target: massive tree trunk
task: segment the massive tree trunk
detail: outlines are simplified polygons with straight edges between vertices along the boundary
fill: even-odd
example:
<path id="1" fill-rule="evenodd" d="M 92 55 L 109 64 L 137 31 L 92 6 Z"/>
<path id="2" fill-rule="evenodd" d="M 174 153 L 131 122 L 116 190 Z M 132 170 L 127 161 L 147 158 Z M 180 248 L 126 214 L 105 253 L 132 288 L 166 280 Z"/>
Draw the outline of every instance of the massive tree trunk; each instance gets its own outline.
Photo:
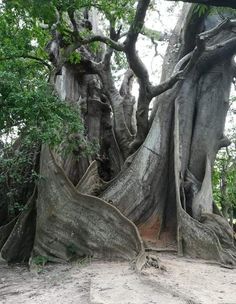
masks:
<path id="1" fill-rule="evenodd" d="M 231 60 L 236 51 L 235 22 L 225 22 L 212 31 L 212 25 L 217 26 L 220 22 L 216 16 L 204 16 L 198 19 L 191 5 L 187 5 L 184 9 L 170 42 L 167 52 L 162 78 L 163 82 L 179 70 L 183 70 L 183 78 L 168 91 L 160 95 L 156 101 L 149 121 L 150 129 L 144 142 L 134 154 L 129 155 L 135 129 L 132 124 L 131 118 L 133 114 L 133 98 L 130 94 L 132 73 L 127 72 L 120 93 L 114 85 L 109 64 L 100 70 L 84 68 L 81 64 L 64 64 L 60 75 L 56 76 L 54 84 L 60 96 L 67 102 L 73 103 L 80 107 L 85 125 L 85 133 L 90 142 L 96 141 L 101 145 L 98 152 L 87 157 L 82 154 L 83 147 L 79 146 L 68 156 L 56 154 L 44 146 L 41 152 L 40 173 L 42 177 L 38 186 L 36 229 L 32 255 L 43 256 L 52 261 L 66 261 L 87 256 L 103 258 L 121 258 L 139 261 L 144 252 L 143 239 L 145 247 L 169 248 L 176 249 L 179 253 L 209 259 L 215 259 L 223 263 L 236 264 L 236 257 L 232 230 L 225 220 L 213 212 L 211 173 L 217 151 L 229 143 L 224 136 L 224 126 L 232 77 Z M 22 260 L 29 257 L 29 249 L 24 250 L 25 255 L 12 256 L 11 245 L 17 238 L 11 229 L 16 222 L 12 222 L 1 228 L 0 235 L 3 257 L 9 261 Z M 16 220 L 25 227 L 32 224 L 28 214 Z"/>

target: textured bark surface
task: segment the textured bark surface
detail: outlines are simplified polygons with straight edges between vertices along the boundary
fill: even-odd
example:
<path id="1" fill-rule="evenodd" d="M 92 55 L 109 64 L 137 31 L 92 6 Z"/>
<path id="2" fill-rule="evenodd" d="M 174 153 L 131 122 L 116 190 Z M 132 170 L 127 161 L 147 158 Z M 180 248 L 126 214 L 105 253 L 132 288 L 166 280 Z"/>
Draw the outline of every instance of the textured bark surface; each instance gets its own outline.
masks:
<path id="1" fill-rule="evenodd" d="M 202 213 L 213 213 L 213 195 L 212 191 L 211 174 L 211 164 L 209 159 L 208 156 L 206 160 L 205 175 L 203 181 L 201 185 L 201 190 L 200 188 L 193 199 L 192 204 L 192 214 L 193 218 L 200 220 Z"/>
<path id="2" fill-rule="evenodd" d="M 18 217 L 17 217 L 11 221 L 10 222 L 6 224 L 1 226 L 0 229 L 0 250 L 1 250 L 7 240 L 13 229 L 17 221 Z"/>
<path id="3" fill-rule="evenodd" d="M 116 258 L 130 260 L 135 260 L 143 250 L 143 245 L 135 225 L 124 216 L 114 207 L 102 200 L 95 197 L 86 195 L 79 193 L 67 178 L 64 171 L 57 165 L 53 156 L 49 149 L 44 147 L 42 151 L 41 166 L 41 173 L 44 177 L 39 184 L 39 195 L 37 203 L 37 221 L 35 241 L 33 251 L 35 256 L 44 256 L 53 261 L 67 261 L 88 256 L 96 258 L 111 259 Z"/>
<path id="4" fill-rule="evenodd" d="M 31 255 L 35 235 L 36 215 L 36 210 L 35 206 L 36 198 L 36 190 L 33 194 L 25 206 L 24 210 L 20 214 L 17 219 L 14 220 L 5 226 L 1 227 L 0 230 L 1 239 L 4 239 L 4 243 L 1 241 L 1 255 L 6 261 L 10 263 L 21 262 L 28 262 Z"/>
<path id="5" fill-rule="evenodd" d="M 151 231 L 146 232 L 148 238 L 157 240 L 161 229 L 163 216 L 164 212 L 167 188 L 168 148 L 171 121 L 173 97 L 172 91 L 163 94 L 163 102 L 159 107 L 151 129 L 144 143 L 134 157 L 130 165 L 124 170 L 113 180 L 111 185 L 104 191 L 101 197 L 116 206 L 120 211 L 137 225 L 148 225 L 149 221 L 151 224 Z"/>
<path id="6" fill-rule="evenodd" d="M 176 191 L 177 213 L 177 230 L 178 250 L 179 254 L 186 254 L 194 257 L 212 260 L 213 259 L 225 264 L 236 265 L 236 251 L 232 229 L 225 219 L 221 216 L 212 214 L 212 206 L 213 202 L 211 194 L 211 186 L 209 160 L 207 157 L 205 175 L 201 188 L 196 194 L 193 201 L 193 214 L 197 219 L 197 220 L 190 216 L 183 208 L 183 204 L 180 193 L 183 182 L 181 168 L 182 155 L 181 153 L 180 128 L 180 118 L 181 114 L 178 100 L 176 100 L 175 105 L 175 154 L 175 179 Z M 209 213 L 203 213 L 208 208 Z"/>
<path id="7" fill-rule="evenodd" d="M 100 178 L 98 171 L 98 166 L 96 161 L 93 161 L 82 178 L 80 180 L 76 187 L 77 190 L 82 193 L 85 194 L 97 196 L 107 188 L 110 183 L 111 182 L 106 182 Z"/>
<path id="8" fill-rule="evenodd" d="M 70 155 L 54 155 L 45 145 L 41 152 L 40 179 L 38 187 L 36 229 L 33 251 L 33 257 L 44 256 L 50 261 L 69 261 L 89 256 L 94 258 L 138 260 L 139 265 L 146 259 L 141 238 L 145 241 L 145 245 L 176 249 L 179 253 L 207 259 L 214 259 L 224 263 L 235 264 L 235 249 L 232 231 L 227 223 L 218 215 L 214 214 L 212 195 L 211 173 L 216 154 L 220 148 L 229 143 L 224 136 L 224 127 L 232 76 L 231 58 L 236 53 L 235 22 L 224 21 L 221 25 L 218 16 L 203 16 L 198 18 L 191 4 L 185 7 L 170 41 L 165 60 L 161 85 L 155 87 L 150 84 L 147 71 L 134 48 L 138 35 L 134 25 L 142 26 L 149 0 L 139 2 L 133 25 L 128 32 L 126 41 L 122 47 L 113 40 L 113 45 L 120 47 L 125 53 L 130 66 L 137 77 L 140 85 L 140 93 L 136 115 L 137 132 L 133 124 L 134 99 L 131 94 L 133 74 L 129 69 L 126 73 L 120 91 L 116 88 L 111 72 L 110 61 L 112 54 L 110 47 L 106 50 L 104 62 L 93 65 L 90 53 L 85 66 L 83 61 L 79 64 L 64 64 L 55 81 L 55 87 L 62 99 L 80 108 L 85 127 L 84 135 L 91 143 L 100 143 L 99 150 L 88 156 L 83 156 L 83 150 L 78 133 L 72 138 L 79 143 Z M 22 213 L 8 238 L 8 234 L 14 223 L 4 226 L 5 236 L 1 237 L 3 245 L 1 254 L 8 260 L 29 258 L 29 248 L 22 254 L 19 243 L 23 235 L 17 237 L 15 255 L 12 250 L 13 242 L 17 229 L 22 225 L 19 231 L 32 228 L 33 222 L 29 223 L 29 213 Z M 148 122 L 148 109 L 151 99 L 159 94 L 152 113 Z M 181 80 L 174 76 L 182 69 Z"/>

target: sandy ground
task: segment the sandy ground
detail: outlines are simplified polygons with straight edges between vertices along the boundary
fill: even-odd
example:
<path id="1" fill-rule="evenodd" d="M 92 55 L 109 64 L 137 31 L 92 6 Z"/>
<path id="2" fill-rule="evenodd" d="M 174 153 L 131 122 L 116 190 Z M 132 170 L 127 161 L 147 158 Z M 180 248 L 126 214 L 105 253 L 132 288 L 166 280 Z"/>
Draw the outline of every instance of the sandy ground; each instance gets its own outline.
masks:
<path id="1" fill-rule="evenodd" d="M 181 258 L 171 255 L 163 254 L 159 256 L 164 269 L 158 269 L 151 267 L 144 269 L 141 274 L 137 274 L 128 263 L 87 261 L 81 264 L 65 265 L 53 265 L 45 266 L 40 274 L 29 272 L 26 267 L 18 266 L 10 267 L 0 260 L 0 304 L 40 303 L 49 304 L 59 303 L 96 304 L 147 304 L 156 303 L 160 304 L 185 303 L 193 304 L 197 303 L 216 304 L 236 304 L 236 269 L 232 270 L 223 268 L 217 265 L 211 265 L 207 264 L 203 261 L 198 261 L 185 258 Z"/>

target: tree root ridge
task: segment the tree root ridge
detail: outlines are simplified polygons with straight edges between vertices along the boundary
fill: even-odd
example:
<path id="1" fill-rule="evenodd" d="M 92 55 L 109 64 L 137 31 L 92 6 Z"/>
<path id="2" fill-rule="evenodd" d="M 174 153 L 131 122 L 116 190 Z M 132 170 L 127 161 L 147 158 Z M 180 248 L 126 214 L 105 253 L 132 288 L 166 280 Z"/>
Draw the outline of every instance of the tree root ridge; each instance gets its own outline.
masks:
<path id="1" fill-rule="evenodd" d="M 105 259 L 121 259 L 139 261 L 138 257 L 144 252 L 143 245 L 136 226 L 118 211 L 115 207 L 96 197 L 82 194 L 73 186 L 67 178 L 64 172 L 56 163 L 53 155 L 47 147 L 43 147 L 42 152 L 43 157 L 41 163 L 41 173 L 45 178 L 39 182 L 39 196 L 37 202 L 37 220 L 36 233 L 33 254 L 35 256 L 41 255 L 46 257 L 50 261 L 60 260 L 69 261 L 79 259 L 86 256 Z"/>
<path id="2" fill-rule="evenodd" d="M 1 255 L 7 262 L 11 263 L 20 262 L 18 263 L 26 262 L 29 260 L 33 246 L 35 231 L 36 212 L 35 208 L 36 194 L 36 189 L 33 194 L 27 203 L 24 209 L 18 217 L 8 224 L 0 228 L 0 236 L 2 232 L 5 237 L 4 243 L 1 244 Z"/>
<path id="3" fill-rule="evenodd" d="M 233 239 L 233 231 L 227 222 L 221 216 L 210 213 L 203 213 L 204 209 L 202 208 L 196 219 L 192 218 L 183 208 L 180 193 L 181 186 L 183 183 L 181 169 L 181 155 L 179 131 L 179 105 L 176 100 L 175 107 L 175 132 L 174 136 L 175 142 L 174 156 L 175 162 L 175 180 L 176 192 L 177 214 L 178 227 L 177 232 L 178 250 L 180 254 L 186 254 L 195 258 L 202 258 L 208 260 L 216 260 L 223 264 L 236 265 L 236 252 Z M 210 162 L 207 155 L 206 158 L 205 175 L 200 190 L 195 194 L 194 201 L 195 206 L 202 206 L 202 204 L 208 206 L 212 203 L 212 193 L 208 191 L 211 187 Z M 212 209 L 205 209 L 208 210 L 212 213 Z"/>
<path id="4" fill-rule="evenodd" d="M 179 219 L 184 244 L 183 245 L 183 250 L 200 257 L 207 259 L 214 259 L 223 264 L 236 265 L 236 248 L 234 244 L 234 240 L 233 231 L 226 219 L 222 215 L 213 214 L 213 201 L 211 179 L 211 167 L 209 158 L 207 156 L 205 174 L 201 187 L 195 195 L 192 204 L 194 220 L 182 209 L 179 210 L 180 214 Z"/>
<path id="5" fill-rule="evenodd" d="M 163 263 L 161 261 L 156 254 L 152 254 L 144 252 L 142 252 L 135 261 L 135 265 L 134 269 L 138 272 L 142 271 L 144 268 L 148 268 L 151 267 L 165 271 L 167 270 Z"/>
<path id="6" fill-rule="evenodd" d="M 106 182 L 100 178 L 99 174 L 98 173 L 98 168 L 97 161 L 93 161 L 88 168 L 84 175 L 80 180 L 76 187 L 77 190 L 82 193 L 85 194 L 96 196 L 98 196 L 109 186 L 110 182 Z"/>
<path id="7" fill-rule="evenodd" d="M 1 250 L 11 233 L 18 219 L 18 216 L 15 218 L 10 222 L 5 225 L 1 226 L 0 229 L 0 250 Z"/>
<path id="8" fill-rule="evenodd" d="M 228 232 L 218 225 L 217 221 L 206 223 L 201 223 L 196 220 L 192 219 L 183 209 L 181 213 L 181 218 L 180 225 L 183 248 L 183 253 L 195 258 L 202 258 L 208 260 L 215 260 L 223 264 L 230 265 L 236 265 L 236 249 L 232 242 L 230 247 L 230 239 L 228 236 Z M 227 247 L 226 244 L 226 238 L 227 240 Z M 211 214 L 210 216 L 216 216 Z"/>

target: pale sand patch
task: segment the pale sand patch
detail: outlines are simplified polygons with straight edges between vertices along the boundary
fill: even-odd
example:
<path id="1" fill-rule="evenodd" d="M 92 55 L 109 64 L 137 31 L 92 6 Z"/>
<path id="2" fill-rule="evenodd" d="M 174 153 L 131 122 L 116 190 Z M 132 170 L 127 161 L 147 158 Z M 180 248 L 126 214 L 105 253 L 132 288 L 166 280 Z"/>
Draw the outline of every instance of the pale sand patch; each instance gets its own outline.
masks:
<path id="1" fill-rule="evenodd" d="M 153 268 L 147 268 L 143 270 L 142 274 L 138 274 L 132 269 L 128 263 L 118 262 L 103 262 L 93 261 L 90 263 L 68 265 L 52 265 L 46 266 L 41 274 L 30 273 L 26 267 L 18 266 L 8 267 L 4 262 L 0 262 L 0 303 L 5 304 L 38 303 L 51 304 L 69 303 L 86 304 L 152 304 L 156 303 L 161 304 L 180 304 L 185 303 L 192 304 L 196 303 L 211 304 L 236 304 L 236 270 L 226 269 L 216 265 L 211 265 L 207 264 L 203 261 L 177 257 L 169 254 L 162 254 L 158 256 L 165 267 L 167 271 Z"/>

